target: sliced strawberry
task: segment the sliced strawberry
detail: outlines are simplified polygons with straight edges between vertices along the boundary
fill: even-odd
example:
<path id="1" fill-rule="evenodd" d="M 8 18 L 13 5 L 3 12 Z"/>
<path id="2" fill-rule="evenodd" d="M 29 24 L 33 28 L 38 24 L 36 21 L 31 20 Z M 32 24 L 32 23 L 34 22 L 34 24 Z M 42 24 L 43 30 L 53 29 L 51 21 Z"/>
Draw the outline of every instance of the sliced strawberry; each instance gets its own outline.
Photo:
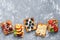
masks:
<path id="1" fill-rule="evenodd" d="M 55 24 L 51 24 L 52 28 L 56 27 L 56 25 Z"/>
<path id="2" fill-rule="evenodd" d="M 58 27 L 54 27 L 54 32 L 58 32 Z"/>

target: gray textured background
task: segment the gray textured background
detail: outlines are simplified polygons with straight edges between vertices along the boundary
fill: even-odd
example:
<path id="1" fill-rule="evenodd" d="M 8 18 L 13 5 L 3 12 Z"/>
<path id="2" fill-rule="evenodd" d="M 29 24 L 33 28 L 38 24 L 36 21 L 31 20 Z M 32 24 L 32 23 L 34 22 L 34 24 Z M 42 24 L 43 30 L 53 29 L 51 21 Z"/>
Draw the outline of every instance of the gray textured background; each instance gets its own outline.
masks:
<path id="1" fill-rule="evenodd" d="M 2 22 L 9 19 L 12 20 L 13 24 L 19 23 L 23 24 L 23 22 L 24 18 L 33 17 L 35 18 L 35 21 L 36 23 L 40 21 L 43 23 L 46 23 L 48 19 L 49 20 L 51 18 L 55 18 L 59 20 L 59 24 L 60 23 L 60 0 L 0 0 L 0 22 Z M 35 31 L 28 33 L 27 34 L 25 30 L 25 33 L 24 38 L 13 37 L 15 36 L 12 34 L 11 34 L 7 36 L 4 35 L 0 27 L 0 40 L 60 40 L 60 25 L 59 25 L 59 29 L 58 33 L 54 34 L 55 33 L 52 34 L 47 32 L 47 34 L 45 38 L 40 37 L 36 37 L 35 35 Z"/>

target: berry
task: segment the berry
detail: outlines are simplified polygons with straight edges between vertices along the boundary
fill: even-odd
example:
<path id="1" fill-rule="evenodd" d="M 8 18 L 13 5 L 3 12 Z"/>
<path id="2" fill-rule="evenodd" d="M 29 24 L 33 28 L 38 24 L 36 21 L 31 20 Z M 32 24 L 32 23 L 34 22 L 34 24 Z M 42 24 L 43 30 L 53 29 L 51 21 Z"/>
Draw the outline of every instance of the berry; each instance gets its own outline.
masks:
<path id="1" fill-rule="evenodd" d="M 48 23 L 51 24 L 53 23 L 53 20 L 49 20 Z"/>
<path id="2" fill-rule="evenodd" d="M 55 24 L 51 24 L 52 28 L 56 27 L 56 25 Z"/>
<path id="3" fill-rule="evenodd" d="M 58 32 L 58 27 L 54 27 L 54 32 Z"/>

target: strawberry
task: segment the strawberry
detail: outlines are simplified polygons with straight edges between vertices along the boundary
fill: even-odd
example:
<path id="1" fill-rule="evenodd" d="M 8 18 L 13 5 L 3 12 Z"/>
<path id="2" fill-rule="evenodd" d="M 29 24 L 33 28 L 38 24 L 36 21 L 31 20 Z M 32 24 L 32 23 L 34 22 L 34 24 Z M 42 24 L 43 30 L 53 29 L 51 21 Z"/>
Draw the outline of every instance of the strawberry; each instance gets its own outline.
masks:
<path id="1" fill-rule="evenodd" d="M 58 27 L 54 27 L 54 32 L 58 32 Z"/>
<path id="2" fill-rule="evenodd" d="M 53 23 L 53 20 L 49 20 L 48 23 L 51 24 Z"/>
<path id="3" fill-rule="evenodd" d="M 56 27 L 56 25 L 55 24 L 51 24 L 52 28 Z"/>

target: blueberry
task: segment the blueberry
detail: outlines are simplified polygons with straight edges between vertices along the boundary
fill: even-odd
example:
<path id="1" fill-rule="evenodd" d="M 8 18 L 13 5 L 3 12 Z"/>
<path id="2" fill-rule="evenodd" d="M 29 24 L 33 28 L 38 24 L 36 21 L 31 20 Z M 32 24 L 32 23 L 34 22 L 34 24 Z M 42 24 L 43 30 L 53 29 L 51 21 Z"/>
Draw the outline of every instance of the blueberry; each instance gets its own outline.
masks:
<path id="1" fill-rule="evenodd" d="M 9 31 L 12 31 L 14 29 L 10 28 L 9 27 Z"/>
<path id="2" fill-rule="evenodd" d="M 31 26 L 31 24 L 28 25 Z"/>
<path id="3" fill-rule="evenodd" d="M 32 27 L 31 27 L 32 29 L 34 28 Z"/>
<path id="4" fill-rule="evenodd" d="M 28 23 L 25 23 L 25 25 L 28 25 Z"/>
<path id="5" fill-rule="evenodd" d="M 34 23 L 31 24 L 34 26 Z"/>
<path id="6" fill-rule="evenodd" d="M 28 20 L 25 21 L 28 22 Z"/>
<path id="7" fill-rule="evenodd" d="M 31 23 L 31 21 L 28 22 Z"/>
<path id="8" fill-rule="evenodd" d="M 33 20 L 35 19 L 31 18 L 32 21 L 35 21 Z"/>

